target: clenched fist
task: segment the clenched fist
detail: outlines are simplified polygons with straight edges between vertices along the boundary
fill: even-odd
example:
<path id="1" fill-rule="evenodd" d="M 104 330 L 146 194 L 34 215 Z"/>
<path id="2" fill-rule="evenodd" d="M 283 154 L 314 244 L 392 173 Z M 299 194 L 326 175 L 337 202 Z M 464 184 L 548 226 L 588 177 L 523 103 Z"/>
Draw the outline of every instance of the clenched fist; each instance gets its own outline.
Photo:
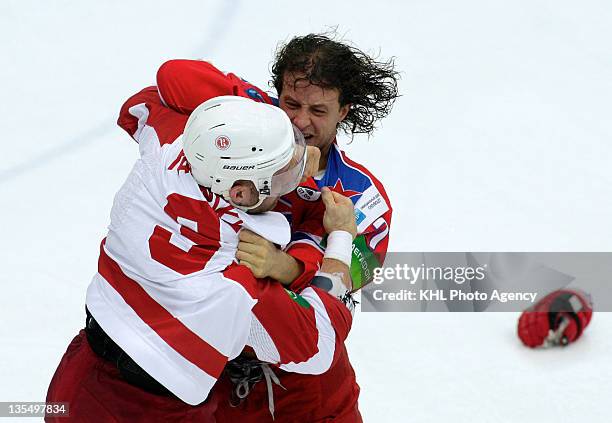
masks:
<path id="1" fill-rule="evenodd" d="M 354 211 L 354 207 L 352 201 L 348 198 L 336 192 L 331 191 L 327 186 L 321 189 L 322 195 L 322 200 L 325 206 L 325 211 L 323 219 L 323 226 L 328 234 L 333 231 L 340 230 L 348 232 L 355 238 L 357 233 L 357 229 Z"/>
<path id="2" fill-rule="evenodd" d="M 239 236 L 238 250 L 236 256 L 240 264 L 249 268 L 256 278 L 262 278 L 269 277 L 278 281 L 287 286 L 300 275 L 302 271 L 300 264 L 292 257 L 279 249 L 271 242 L 249 230 L 241 229 Z"/>
<path id="3" fill-rule="evenodd" d="M 303 183 L 309 178 L 316 175 L 318 172 L 321 153 L 318 147 L 314 146 L 307 146 L 307 158 L 303 175 L 301 181 Z"/>

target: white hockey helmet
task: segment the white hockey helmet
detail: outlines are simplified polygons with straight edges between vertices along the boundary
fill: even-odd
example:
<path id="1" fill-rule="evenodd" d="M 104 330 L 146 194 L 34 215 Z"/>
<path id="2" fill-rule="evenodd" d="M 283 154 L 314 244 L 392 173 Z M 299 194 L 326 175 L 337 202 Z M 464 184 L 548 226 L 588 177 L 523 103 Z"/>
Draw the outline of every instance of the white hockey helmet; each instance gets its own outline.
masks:
<path id="1" fill-rule="evenodd" d="M 204 102 L 193 111 L 186 124 L 183 137 L 185 156 L 191 167 L 191 173 L 199 185 L 210 188 L 214 193 L 221 195 L 230 202 L 229 190 L 237 180 L 252 181 L 259 193 L 259 203 L 249 207 L 233 205 L 246 210 L 254 208 L 261 204 L 266 197 L 283 195 L 292 191 L 298 186 L 304 170 L 306 161 L 306 145 L 302 133 L 294 127 L 286 114 L 279 108 L 237 96 L 220 96 Z"/>

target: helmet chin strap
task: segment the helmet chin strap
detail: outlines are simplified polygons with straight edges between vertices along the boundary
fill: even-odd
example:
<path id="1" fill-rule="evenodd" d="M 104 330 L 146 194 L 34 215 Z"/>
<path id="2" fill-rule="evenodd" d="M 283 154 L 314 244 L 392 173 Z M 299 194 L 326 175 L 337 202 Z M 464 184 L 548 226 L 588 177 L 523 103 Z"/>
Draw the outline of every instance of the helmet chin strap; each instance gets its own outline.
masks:
<path id="1" fill-rule="evenodd" d="M 250 206 L 239 205 L 233 202 L 229 193 L 229 191 L 225 191 L 220 195 L 234 207 L 244 211 L 247 212 L 260 206 L 267 197 L 267 196 L 260 195 L 258 200 L 254 205 Z"/>

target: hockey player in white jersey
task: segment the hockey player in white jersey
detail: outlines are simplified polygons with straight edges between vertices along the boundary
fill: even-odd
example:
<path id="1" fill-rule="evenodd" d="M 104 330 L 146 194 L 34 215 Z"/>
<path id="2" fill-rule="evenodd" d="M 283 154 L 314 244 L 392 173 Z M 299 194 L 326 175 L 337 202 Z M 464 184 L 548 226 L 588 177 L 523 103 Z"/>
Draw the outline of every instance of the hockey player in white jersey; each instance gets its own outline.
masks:
<path id="1" fill-rule="evenodd" d="M 215 397 L 208 395 L 228 360 L 236 357 L 246 347 L 260 360 L 277 365 L 284 370 L 308 374 L 320 374 L 332 366 L 337 345 L 346 339 L 352 320 L 350 311 L 335 297 L 310 286 L 297 295 L 271 280 L 256 280 L 247 268 L 237 265 L 235 257 L 240 229 L 246 228 L 281 246 L 290 241 L 289 226 L 282 214 L 262 213 L 273 208 L 277 197 L 295 189 L 303 173 L 307 156 L 303 137 L 279 108 L 232 96 L 212 99 L 199 106 L 190 116 L 182 136 L 169 142 L 160 141 L 152 127 L 138 125 L 140 158 L 115 198 L 108 235 L 102 242 L 98 270 L 87 291 L 87 326 L 71 343 L 50 384 L 47 401 L 70 401 L 70 415 L 84 421 L 214 421 Z M 328 190 L 323 193 L 326 207 L 324 225 L 330 236 L 322 268 L 347 261 L 356 229 L 351 200 Z M 145 123 L 148 110 L 144 104 L 131 107 L 130 113 Z M 333 292 L 344 293 L 351 282 L 336 278 Z"/>

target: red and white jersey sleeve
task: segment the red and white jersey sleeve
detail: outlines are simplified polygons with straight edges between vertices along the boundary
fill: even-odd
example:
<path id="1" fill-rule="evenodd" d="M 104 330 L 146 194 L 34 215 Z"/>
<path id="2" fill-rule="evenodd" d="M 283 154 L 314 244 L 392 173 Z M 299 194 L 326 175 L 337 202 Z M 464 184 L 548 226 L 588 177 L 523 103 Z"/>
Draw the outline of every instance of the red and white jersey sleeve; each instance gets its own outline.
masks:
<path id="1" fill-rule="evenodd" d="M 92 314 L 110 337 L 147 372 L 185 402 L 193 405 L 204 401 L 227 361 L 237 356 L 248 343 L 260 356 L 305 373 L 321 373 L 331 362 L 336 345 L 346 337 L 351 321 L 350 313 L 340 302 L 325 293 L 314 291 L 303 297 L 296 297 L 276 283 L 256 280 L 247 268 L 234 264 L 240 228 L 247 228 L 280 245 L 289 243 L 289 224 L 280 213 L 250 215 L 234 208 L 218 196 L 199 186 L 192 177 L 182 150 L 182 137 L 174 132 L 184 124 L 170 111 L 164 112 L 155 91 L 146 89 L 130 99 L 123 109 L 119 120 L 139 144 L 141 156 L 114 199 L 108 234 L 101 247 L 98 271 L 88 289 L 86 303 Z M 306 331 L 300 338 L 293 337 L 288 322 Z"/>
<path id="2" fill-rule="evenodd" d="M 253 278 L 253 282 L 257 287 L 258 301 L 253 310 L 251 327 L 247 344 L 260 360 L 275 364 L 287 371 L 306 374 L 321 374 L 328 370 L 333 364 L 351 328 L 352 318 L 350 311 L 336 298 L 317 288 L 308 287 L 299 294 L 288 290 L 278 283 L 254 279 L 251 273 L 242 266 L 235 266 L 224 273 L 225 277 L 243 281 Z"/>
<path id="3" fill-rule="evenodd" d="M 152 140 L 161 146 L 171 143 L 177 139 L 183 132 L 188 119 L 188 115 L 177 112 L 165 106 L 161 100 L 157 87 L 153 86 L 144 89 L 130 97 L 124 104 L 121 109 L 117 123 L 123 129 L 137 142 L 141 138 L 148 140 Z"/>
<path id="4" fill-rule="evenodd" d="M 200 104 L 205 101 L 218 96 L 227 95 L 241 96 L 256 101 L 274 105 L 274 101 L 267 93 L 232 73 L 225 74 L 210 63 L 198 60 L 183 60 L 179 59 L 165 62 L 159 69 L 157 73 L 157 84 L 163 102 L 172 109 L 184 114 L 189 114 Z"/>

